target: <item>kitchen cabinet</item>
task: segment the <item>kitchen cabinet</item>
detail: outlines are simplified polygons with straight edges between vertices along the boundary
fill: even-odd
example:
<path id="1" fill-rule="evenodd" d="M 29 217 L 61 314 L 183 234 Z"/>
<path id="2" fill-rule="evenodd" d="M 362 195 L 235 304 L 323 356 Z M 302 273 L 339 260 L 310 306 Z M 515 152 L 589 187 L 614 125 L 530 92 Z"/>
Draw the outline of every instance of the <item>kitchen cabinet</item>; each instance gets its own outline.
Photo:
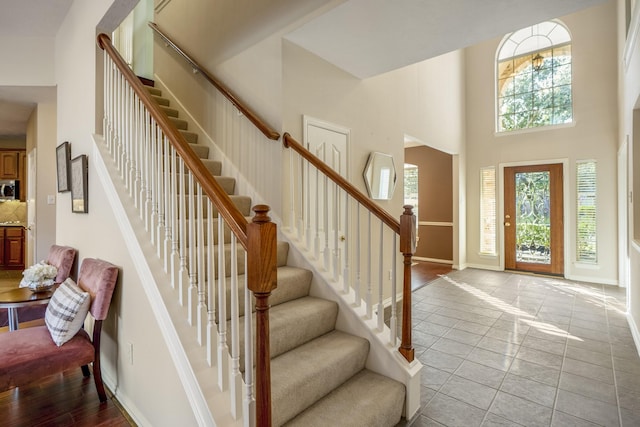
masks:
<path id="1" fill-rule="evenodd" d="M 12 227 L 0 227 L 0 267 L 5 269 L 18 270 L 24 269 L 24 244 L 25 240 L 23 227 L 19 226 Z"/>
<path id="2" fill-rule="evenodd" d="M 0 179 L 19 179 L 19 151 L 0 151 Z"/>

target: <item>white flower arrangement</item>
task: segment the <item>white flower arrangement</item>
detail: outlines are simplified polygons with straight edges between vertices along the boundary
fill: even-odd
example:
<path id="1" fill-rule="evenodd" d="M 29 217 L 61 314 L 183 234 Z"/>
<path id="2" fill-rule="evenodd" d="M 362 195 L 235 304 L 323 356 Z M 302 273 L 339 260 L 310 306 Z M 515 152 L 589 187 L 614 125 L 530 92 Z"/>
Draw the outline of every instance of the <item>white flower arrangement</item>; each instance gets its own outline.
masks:
<path id="1" fill-rule="evenodd" d="M 23 278 L 20 283 L 20 287 L 28 287 L 34 290 L 42 288 L 47 288 L 52 285 L 57 273 L 57 269 L 55 266 L 48 264 L 44 261 L 33 265 L 23 271 Z"/>

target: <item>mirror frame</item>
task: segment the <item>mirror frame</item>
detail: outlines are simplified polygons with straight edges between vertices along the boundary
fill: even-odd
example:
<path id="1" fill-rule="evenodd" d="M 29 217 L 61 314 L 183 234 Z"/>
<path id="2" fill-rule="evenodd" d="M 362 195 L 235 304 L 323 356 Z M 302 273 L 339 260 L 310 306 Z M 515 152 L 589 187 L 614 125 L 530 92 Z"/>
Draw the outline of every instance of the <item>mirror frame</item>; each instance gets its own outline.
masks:
<path id="1" fill-rule="evenodd" d="M 397 180 L 397 173 L 392 155 L 378 152 L 370 152 L 363 174 L 364 179 L 369 197 L 375 200 L 390 200 L 392 199 Z M 380 182 L 385 179 L 383 172 L 385 170 L 389 170 L 392 172 L 385 178 L 389 181 L 385 192 L 380 187 Z"/>

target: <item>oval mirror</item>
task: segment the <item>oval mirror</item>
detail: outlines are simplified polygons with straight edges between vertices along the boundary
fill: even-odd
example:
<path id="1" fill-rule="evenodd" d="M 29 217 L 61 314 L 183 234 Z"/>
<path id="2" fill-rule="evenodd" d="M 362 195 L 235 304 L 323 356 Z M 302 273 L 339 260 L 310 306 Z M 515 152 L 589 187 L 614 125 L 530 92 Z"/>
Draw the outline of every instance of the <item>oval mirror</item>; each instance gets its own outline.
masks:
<path id="1" fill-rule="evenodd" d="M 396 182 L 396 172 L 392 155 L 376 152 L 372 152 L 369 156 L 363 175 L 369 195 L 372 199 L 381 200 L 391 200 Z"/>

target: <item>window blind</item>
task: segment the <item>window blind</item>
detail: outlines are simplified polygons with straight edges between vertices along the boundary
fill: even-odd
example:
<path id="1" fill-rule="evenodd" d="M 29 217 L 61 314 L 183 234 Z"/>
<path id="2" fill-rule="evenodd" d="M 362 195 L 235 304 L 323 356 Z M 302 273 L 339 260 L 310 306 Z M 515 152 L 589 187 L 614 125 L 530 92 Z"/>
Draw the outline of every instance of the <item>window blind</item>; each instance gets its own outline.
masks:
<path id="1" fill-rule="evenodd" d="M 576 175 L 577 183 L 577 246 L 576 257 L 578 262 L 591 263 L 597 263 L 597 188 L 596 161 L 583 161 L 577 163 L 577 171 Z"/>
<path id="2" fill-rule="evenodd" d="M 496 251 L 496 172 L 495 167 L 487 167 L 481 169 L 480 209 L 480 254 L 495 255 Z"/>

